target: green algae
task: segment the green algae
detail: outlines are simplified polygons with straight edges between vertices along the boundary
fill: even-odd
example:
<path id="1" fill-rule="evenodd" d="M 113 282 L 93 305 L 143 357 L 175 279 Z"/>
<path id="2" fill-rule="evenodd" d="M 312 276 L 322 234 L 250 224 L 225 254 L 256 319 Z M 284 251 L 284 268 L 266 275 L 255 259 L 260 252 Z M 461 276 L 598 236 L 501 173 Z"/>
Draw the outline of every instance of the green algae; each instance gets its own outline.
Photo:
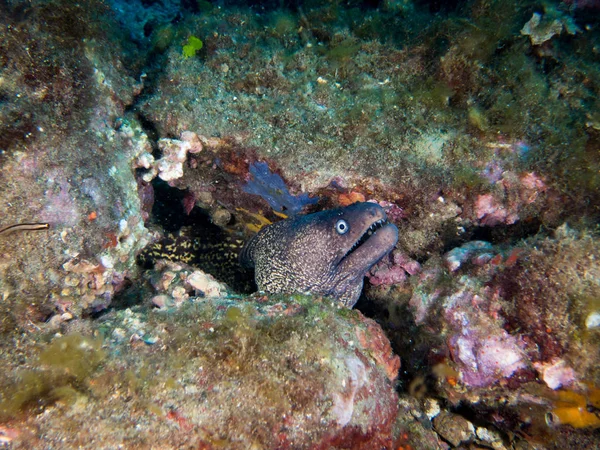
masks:
<path id="1" fill-rule="evenodd" d="M 326 58 L 333 62 L 346 62 L 353 58 L 358 52 L 360 50 L 361 44 L 354 39 L 348 38 L 332 46 L 325 54 Z"/>
<path id="2" fill-rule="evenodd" d="M 217 368 L 211 372 L 220 374 L 220 383 L 230 379 L 233 384 L 242 379 L 247 383 L 256 384 L 256 396 L 268 400 L 273 411 L 286 411 L 292 403 L 298 407 L 311 403 L 315 399 L 307 398 L 303 392 L 310 392 L 309 386 L 323 378 L 322 368 L 301 367 L 301 371 L 311 371 L 314 378 L 298 379 L 293 383 L 286 381 L 292 373 L 283 373 L 279 367 L 295 366 L 300 354 L 305 354 L 303 359 L 311 361 L 329 357 L 331 350 L 322 344 L 327 341 L 329 321 L 320 319 L 321 312 L 325 311 L 322 317 L 333 317 L 334 310 L 321 304 L 310 311 L 284 296 L 277 296 L 277 303 L 268 302 L 269 306 L 286 305 L 276 309 L 283 315 L 265 316 L 257 312 L 264 305 L 233 304 L 221 313 L 205 320 L 198 320 L 187 311 L 178 311 L 177 328 L 186 332 L 173 333 L 166 339 L 168 367 L 187 367 L 192 359 L 196 366 Z M 293 297 L 307 303 L 311 297 L 299 295 Z M 284 312 L 292 309 L 296 304 L 295 314 L 288 314 Z"/>
<path id="3" fill-rule="evenodd" d="M 32 368 L 24 370 L 17 374 L 16 379 L 3 385 L 0 389 L 0 418 L 6 418 L 11 417 L 21 412 L 31 405 L 42 405 L 51 404 L 59 401 L 66 404 L 72 404 L 86 387 L 86 383 L 106 356 L 102 348 L 102 339 L 86 337 L 78 333 L 74 333 L 56 339 L 42 348 L 37 359 Z"/>
<path id="4" fill-rule="evenodd" d="M 458 169 L 454 172 L 454 177 L 453 181 L 455 186 L 459 187 L 466 187 L 470 189 L 478 189 L 484 187 L 490 183 L 481 176 L 479 171 L 474 168 L 465 166 Z"/>
<path id="5" fill-rule="evenodd" d="M 176 29 L 172 24 L 168 24 L 158 29 L 153 33 L 151 42 L 153 48 L 156 52 L 161 53 L 165 52 L 169 47 L 171 47 L 174 41 L 178 37 L 178 33 Z"/>
<path id="6" fill-rule="evenodd" d="M 39 355 L 39 366 L 46 367 L 58 373 L 79 383 L 85 380 L 96 368 L 105 357 L 105 353 L 102 349 L 102 340 L 97 338 L 92 338 L 76 333 L 60 337 L 48 345 Z"/>
<path id="7" fill-rule="evenodd" d="M 344 319 L 347 319 L 358 320 L 360 316 L 360 314 L 357 310 L 345 308 L 340 308 L 336 311 L 338 316 Z"/>
<path id="8" fill-rule="evenodd" d="M 412 93 L 412 97 L 417 103 L 425 105 L 432 108 L 447 108 L 451 99 L 455 92 L 455 91 L 446 81 L 437 81 L 431 78 L 422 83 L 418 83 L 415 87 L 415 89 Z"/>
<path id="9" fill-rule="evenodd" d="M 276 12 L 271 15 L 270 20 L 270 30 L 273 34 L 275 36 L 281 39 L 292 35 L 297 32 L 298 28 L 298 24 L 297 19 L 294 15 L 284 12 Z"/>
<path id="10" fill-rule="evenodd" d="M 190 58 L 195 56 L 197 52 L 203 48 L 203 41 L 198 38 L 194 36 L 189 36 L 187 44 L 183 46 L 183 55 L 185 59 Z"/>

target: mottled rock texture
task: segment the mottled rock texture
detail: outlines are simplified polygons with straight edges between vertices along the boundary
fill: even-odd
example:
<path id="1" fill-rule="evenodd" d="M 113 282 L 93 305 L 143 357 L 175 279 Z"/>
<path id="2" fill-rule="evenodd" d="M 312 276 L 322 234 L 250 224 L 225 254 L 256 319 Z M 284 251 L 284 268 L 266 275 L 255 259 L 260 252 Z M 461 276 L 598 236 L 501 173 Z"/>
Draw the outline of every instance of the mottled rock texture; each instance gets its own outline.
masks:
<path id="1" fill-rule="evenodd" d="M 6 366 L 8 378 L 2 381 L 0 412 L 18 435 L 13 441 L 14 448 L 38 449 L 53 447 L 99 446 L 112 447 L 123 445 L 131 448 L 156 445 L 166 449 L 183 447 L 244 449 L 249 448 L 392 448 L 398 397 L 393 387 L 399 364 L 379 326 L 362 315 L 310 297 L 278 298 L 257 297 L 244 300 L 199 299 L 176 311 L 124 311 L 108 314 L 91 329 L 82 330 L 74 323 L 62 326 L 67 338 L 55 338 L 51 344 L 40 344 L 40 357 L 32 356 L 28 370 L 10 363 Z M 42 397 L 46 412 L 41 415 L 30 414 L 29 400 Z M 82 337 L 77 331 L 104 336 L 92 339 Z M 62 380 L 44 384 L 41 379 L 51 380 L 62 373 Z M 74 374 L 73 367 L 85 367 Z"/>

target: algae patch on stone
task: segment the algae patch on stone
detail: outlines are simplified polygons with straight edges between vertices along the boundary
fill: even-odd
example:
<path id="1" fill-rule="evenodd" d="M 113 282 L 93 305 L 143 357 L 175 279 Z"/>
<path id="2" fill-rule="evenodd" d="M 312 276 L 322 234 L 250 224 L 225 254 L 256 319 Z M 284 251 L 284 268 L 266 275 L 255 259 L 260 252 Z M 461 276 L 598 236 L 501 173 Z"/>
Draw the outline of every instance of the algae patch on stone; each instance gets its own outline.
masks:
<path id="1" fill-rule="evenodd" d="M 5 381 L 0 388 L 0 418 L 10 417 L 22 411 L 31 405 L 47 405 L 59 401 L 70 404 L 85 390 L 87 380 L 105 357 L 105 352 L 101 349 L 102 343 L 101 339 L 89 337 L 77 333 L 57 338 L 42 349 L 37 359 L 30 368 L 22 370 L 15 378 L 7 383 Z"/>

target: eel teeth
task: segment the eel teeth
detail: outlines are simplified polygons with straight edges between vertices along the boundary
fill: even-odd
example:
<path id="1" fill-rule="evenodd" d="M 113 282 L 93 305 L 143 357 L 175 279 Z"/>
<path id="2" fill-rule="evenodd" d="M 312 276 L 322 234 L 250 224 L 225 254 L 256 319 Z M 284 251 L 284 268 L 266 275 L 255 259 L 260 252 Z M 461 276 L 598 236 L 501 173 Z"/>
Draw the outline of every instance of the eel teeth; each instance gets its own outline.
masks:
<path id="1" fill-rule="evenodd" d="M 345 257 L 355 251 L 358 247 L 366 242 L 372 235 L 376 234 L 376 231 L 381 228 L 387 224 L 387 219 L 380 219 L 372 224 L 367 230 L 353 245 L 350 250 L 346 253 Z"/>

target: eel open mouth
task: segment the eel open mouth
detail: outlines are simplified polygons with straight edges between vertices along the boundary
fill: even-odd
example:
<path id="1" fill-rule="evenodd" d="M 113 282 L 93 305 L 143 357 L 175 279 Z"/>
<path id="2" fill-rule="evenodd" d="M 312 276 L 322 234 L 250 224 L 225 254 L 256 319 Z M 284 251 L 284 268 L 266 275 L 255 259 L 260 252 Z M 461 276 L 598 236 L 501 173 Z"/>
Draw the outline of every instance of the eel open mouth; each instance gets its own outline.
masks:
<path id="1" fill-rule="evenodd" d="M 353 245 L 350 249 L 344 256 L 342 260 L 348 257 L 360 247 L 366 243 L 371 237 L 375 235 L 377 231 L 389 224 L 390 224 L 385 217 L 373 223 Z"/>

